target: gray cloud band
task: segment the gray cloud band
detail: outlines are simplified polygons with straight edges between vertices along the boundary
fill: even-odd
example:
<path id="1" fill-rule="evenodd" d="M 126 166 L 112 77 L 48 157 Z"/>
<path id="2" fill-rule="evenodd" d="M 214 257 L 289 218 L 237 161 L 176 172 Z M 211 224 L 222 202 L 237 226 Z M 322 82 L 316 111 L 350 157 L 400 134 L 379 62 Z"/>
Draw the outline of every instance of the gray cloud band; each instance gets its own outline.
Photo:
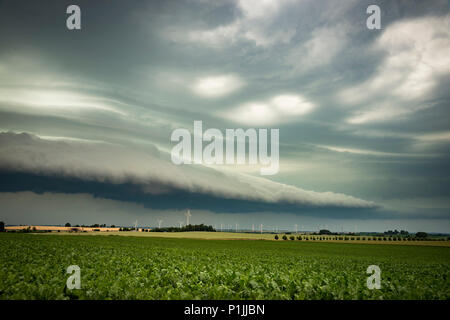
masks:
<path id="1" fill-rule="evenodd" d="M 375 203 L 338 193 L 310 191 L 265 179 L 244 174 L 227 172 L 201 166 L 177 166 L 171 163 L 169 154 L 162 152 L 142 152 L 123 146 L 96 142 L 88 143 L 69 141 L 52 141 L 41 139 L 34 135 L 27 134 L 1 133 L 0 138 L 0 167 L 5 169 L 18 171 L 58 175 L 96 181 L 107 181 L 118 184 L 127 182 L 142 185 L 144 191 L 150 194 L 163 194 L 167 191 L 160 187 L 155 190 L 154 186 L 162 185 L 190 192 L 200 193 L 222 198 L 247 200 L 268 203 L 286 203 L 316 207 L 324 207 L 375 208 Z"/>

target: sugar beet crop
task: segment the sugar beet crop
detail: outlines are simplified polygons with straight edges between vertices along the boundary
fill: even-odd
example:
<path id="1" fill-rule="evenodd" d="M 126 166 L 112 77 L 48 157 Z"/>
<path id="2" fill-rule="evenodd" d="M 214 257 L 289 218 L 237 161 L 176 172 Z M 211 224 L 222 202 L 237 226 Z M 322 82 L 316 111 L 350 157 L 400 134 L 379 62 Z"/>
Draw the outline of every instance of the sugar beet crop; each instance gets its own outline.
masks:
<path id="1" fill-rule="evenodd" d="M 287 241 L 283 242 L 250 240 L 244 241 L 178 239 L 107 236 L 73 236 L 22 234 L 0 234 L 0 299 L 450 299 L 450 248 L 445 247 L 327 243 Z M 381 290 L 369 290 L 366 285 L 366 270 L 369 265 L 378 265 L 381 270 Z M 69 265 L 78 265 L 81 269 L 81 289 L 69 290 L 66 286 L 67 275 L 66 270 Z"/>

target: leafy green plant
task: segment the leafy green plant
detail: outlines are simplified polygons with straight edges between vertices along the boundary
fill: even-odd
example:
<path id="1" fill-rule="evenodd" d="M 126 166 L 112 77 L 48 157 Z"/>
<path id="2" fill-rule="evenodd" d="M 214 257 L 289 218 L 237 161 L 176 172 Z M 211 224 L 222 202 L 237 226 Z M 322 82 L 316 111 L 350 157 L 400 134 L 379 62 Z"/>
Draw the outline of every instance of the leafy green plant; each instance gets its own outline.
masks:
<path id="1" fill-rule="evenodd" d="M 312 241 L 288 241 L 282 244 L 272 241 L 235 240 L 231 241 L 118 236 L 46 234 L 0 233 L 0 299 L 214 299 L 439 299 L 450 300 L 450 250 L 446 247 L 414 245 L 335 243 Z M 382 290 L 368 290 L 366 286 L 367 275 L 364 270 L 375 261 L 382 271 Z M 68 275 L 65 270 L 71 265 L 78 265 L 81 269 L 81 289 L 71 291 L 64 288 Z"/>

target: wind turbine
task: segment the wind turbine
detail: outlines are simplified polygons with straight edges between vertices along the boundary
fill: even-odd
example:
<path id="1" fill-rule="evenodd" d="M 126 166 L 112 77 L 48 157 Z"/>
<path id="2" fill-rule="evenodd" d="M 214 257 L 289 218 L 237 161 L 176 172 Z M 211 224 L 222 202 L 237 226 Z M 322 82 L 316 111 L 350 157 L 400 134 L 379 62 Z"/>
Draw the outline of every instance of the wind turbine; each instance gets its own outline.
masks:
<path id="1" fill-rule="evenodd" d="M 262 235 L 263 228 L 263 224 L 260 224 L 260 232 Z"/>
<path id="2" fill-rule="evenodd" d="M 135 228 L 134 228 L 136 232 L 137 230 L 137 225 L 138 221 L 136 219 L 135 224 Z"/>
<path id="3" fill-rule="evenodd" d="M 186 220 L 186 225 L 187 227 L 190 223 L 189 222 L 190 217 L 192 216 L 190 212 L 190 210 L 187 210 L 186 214 L 185 212 Z"/>
<path id="4" fill-rule="evenodd" d="M 158 219 L 158 228 L 161 228 L 161 225 L 163 221 L 162 219 Z"/>
<path id="5" fill-rule="evenodd" d="M 181 230 L 183 222 L 181 221 L 177 222 L 179 223 L 179 227 Z"/>
<path id="6" fill-rule="evenodd" d="M 238 232 L 238 228 L 239 224 L 236 223 L 235 225 L 235 229 L 236 233 Z"/>
<path id="7" fill-rule="evenodd" d="M 298 225 L 297 224 L 293 225 L 295 226 L 295 233 L 298 233 Z"/>

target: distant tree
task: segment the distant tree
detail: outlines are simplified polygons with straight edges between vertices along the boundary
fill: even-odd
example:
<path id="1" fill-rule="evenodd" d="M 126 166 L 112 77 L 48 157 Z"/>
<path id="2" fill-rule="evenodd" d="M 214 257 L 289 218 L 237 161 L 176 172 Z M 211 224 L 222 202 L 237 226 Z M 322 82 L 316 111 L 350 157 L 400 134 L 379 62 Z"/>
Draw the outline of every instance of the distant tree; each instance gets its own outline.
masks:
<path id="1" fill-rule="evenodd" d="M 115 228 L 115 225 L 111 225 L 111 228 Z"/>
<path id="2" fill-rule="evenodd" d="M 283 235 L 282 239 L 285 240 L 287 240 L 288 239 L 286 235 Z"/>
<path id="3" fill-rule="evenodd" d="M 2 221 L 0 221 L 0 232 L 5 232 L 5 223 Z"/>
<path id="4" fill-rule="evenodd" d="M 292 236 L 288 237 L 291 239 L 289 240 L 295 240 L 295 236 L 290 235 Z"/>
<path id="5" fill-rule="evenodd" d="M 324 235 L 330 235 L 331 233 L 329 230 L 325 229 L 321 229 L 319 232 L 319 234 Z"/>
<path id="6" fill-rule="evenodd" d="M 173 227 L 155 228 L 148 231 L 153 232 L 178 232 L 197 231 L 201 231 L 216 232 L 216 231 L 212 226 L 208 226 L 203 224 L 197 225 L 193 225 L 189 224 L 189 225 L 181 227 L 182 228 L 177 227 Z"/>
<path id="7" fill-rule="evenodd" d="M 425 232 L 417 232 L 416 235 L 417 238 L 425 238 L 429 235 Z"/>
<path id="8" fill-rule="evenodd" d="M 297 240 L 302 240 L 302 236 L 297 236 Z"/>
<path id="9" fill-rule="evenodd" d="M 66 227 L 71 227 L 71 224 L 70 223 L 66 223 L 65 226 Z"/>
<path id="10" fill-rule="evenodd" d="M 277 236 L 276 234 L 274 238 L 276 239 L 274 240 L 276 240 L 280 239 L 279 238 L 278 234 Z"/>

